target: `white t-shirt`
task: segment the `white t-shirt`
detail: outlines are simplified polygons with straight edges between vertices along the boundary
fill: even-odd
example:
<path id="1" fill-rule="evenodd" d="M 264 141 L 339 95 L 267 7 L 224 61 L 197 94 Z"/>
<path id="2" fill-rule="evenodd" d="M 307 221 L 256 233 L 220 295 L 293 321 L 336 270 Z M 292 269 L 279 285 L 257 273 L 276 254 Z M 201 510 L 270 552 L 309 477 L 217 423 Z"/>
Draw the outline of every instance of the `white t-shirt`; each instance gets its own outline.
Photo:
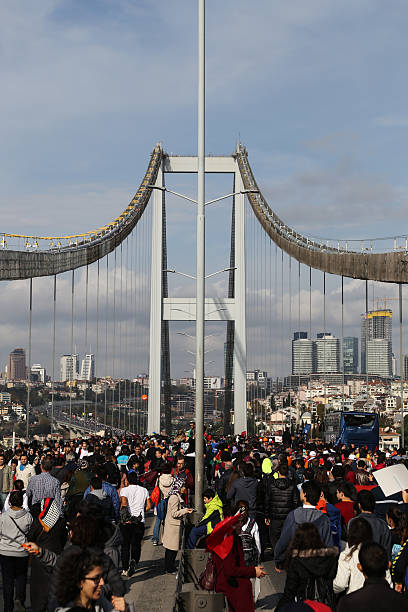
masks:
<path id="1" fill-rule="evenodd" d="M 139 516 L 141 513 L 143 522 L 144 522 L 144 514 L 146 502 L 148 498 L 148 492 L 145 488 L 138 485 L 130 485 L 123 488 L 120 493 L 121 497 L 126 497 L 130 513 L 133 516 Z"/>

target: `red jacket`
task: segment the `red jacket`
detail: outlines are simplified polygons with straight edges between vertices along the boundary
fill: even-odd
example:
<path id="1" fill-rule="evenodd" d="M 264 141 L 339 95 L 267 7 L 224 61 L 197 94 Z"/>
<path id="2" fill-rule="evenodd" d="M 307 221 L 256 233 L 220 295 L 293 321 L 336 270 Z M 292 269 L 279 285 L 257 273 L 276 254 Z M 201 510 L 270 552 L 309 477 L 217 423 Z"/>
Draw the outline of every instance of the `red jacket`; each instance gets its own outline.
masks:
<path id="1" fill-rule="evenodd" d="M 254 604 L 250 579 L 256 576 L 255 567 L 253 566 L 246 567 L 244 564 L 244 558 L 242 545 L 237 535 L 234 533 L 233 546 L 231 551 L 224 560 L 213 552 L 213 559 L 216 566 L 216 573 L 217 577 L 216 586 L 216 592 L 221 592 L 226 595 L 230 612 L 254 612 Z"/>

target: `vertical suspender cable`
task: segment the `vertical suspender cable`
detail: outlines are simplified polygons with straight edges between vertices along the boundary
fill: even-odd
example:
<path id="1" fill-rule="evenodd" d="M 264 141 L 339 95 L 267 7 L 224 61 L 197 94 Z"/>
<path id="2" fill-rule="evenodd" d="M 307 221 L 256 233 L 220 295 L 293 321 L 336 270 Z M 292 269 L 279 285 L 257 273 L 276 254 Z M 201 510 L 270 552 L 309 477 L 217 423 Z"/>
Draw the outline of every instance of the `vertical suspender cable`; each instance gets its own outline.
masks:
<path id="1" fill-rule="evenodd" d="M 301 310 L 301 264 L 299 260 L 298 265 L 298 330 L 300 333 Z M 299 370 L 298 385 L 297 399 L 296 418 L 296 422 L 297 430 L 300 422 L 300 407 L 299 403 L 300 397 L 300 372 Z"/>
<path id="2" fill-rule="evenodd" d="M 290 341 L 292 334 L 292 258 L 293 257 L 289 256 L 289 332 L 288 336 Z M 289 385 L 289 407 L 290 431 L 292 434 L 292 401 L 290 391 L 293 385 Z"/>
<path id="3" fill-rule="evenodd" d="M 368 362 L 368 352 L 369 330 L 368 305 L 368 279 L 365 282 L 365 339 L 365 359 L 366 381 L 366 393 L 368 399 L 369 389 L 369 385 Z M 374 329 L 373 331 L 373 338 L 374 336 Z"/>
<path id="4" fill-rule="evenodd" d="M 111 417 L 111 423 L 112 429 L 114 426 L 114 407 L 115 399 L 116 383 L 115 379 L 116 351 L 116 283 L 117 261 L 117 251 L 115 247 L 114 256 L 113 283 L 113 339 L 112 362 L 112 379 L 113 383 L 112 394 Z"/>
<path id="5" fill-rule="evenodd" d="M 52 352 L 52 392 L 51 415 L 51 434 L 55 433 L 54 432 L 54 415 L 55 393 L 55 364 L 56 342 L 56 278 L 57 280 L 56 274 L 54 274 L 53 289 L 53 329 Z"/>
<path id="6" fill-rule="evenodd" d="M 279 361 L 277 348 L 277 344 L 278 344 L 276 340 L 278 333 L 279 306 L 278 295 L 278 248 L 275 243 L 275 275 L 274 284 L 275 316 L 275 341 L 274 345 L 275 357 L 275 371 L 276 385 L 275 390 L 278 394 L 278 377 Z"/>
<path id="7" fill-rule="evenodd" d="M 281 371 L 281 377 L 283 373 L 283 360 L 284 328 L 283 324 L 284 320 L 284 254 L 281 248 L 281 324 L 280 335 L 281 357 L 280 361 Z M 282 385 L 282 392 L 283 390 L 283 383 Z"/>
<path id="8" fill-rule="evenodd" d="M 98 382 L 97 373 L 99 369 L 99 365 L 98 361 L 99 357 L 99 301 L 100 279 L 100 261 L 98 258 L 97 265 L 97 285 L 96 308 L 96 338 L 95 361 L 94 371 L 95 385 L 95 404 L 94 411 L 95 429 L 95 433 L 97 430 L 97 415 L 98 393 Z"/>
<path id="9" fill-rule="evenodd" d="M 89 267 L 90 266 L 86 265 L 85 293 L 85 332 L 84 343 L 85 349 L 84 360 L 85 370 L 84 374 L 86 375 L 87 379 L 89 378 L 86 369 L 87 362 L 86 357 L 88 349 L 87 347 L 88 339 L 88 297 L 89 275 Z M 83 395 L 83 410 L 84 416 L 86 419 L 86 389 L 84 386 Z"/>
<path id="10" fill-rule="evenodd" d="M 345 384 L 345 375 L 344 352 L 344 278 L 342 275 L 341 280 L 341 356 L 342 378 L 342 410 L 344 410 Z"/>
<path id="11" fill-rule="evenodd" d="M 400 346 L 400 370 L 401 386 L 400 390 L 401 394 L 401 447 L 404 448 L 405 441 L 405 437 L 404 406 L 404 369 L 403 346 L 403 325 L 402 302 L 402 285 L 403 284 L 399 283 L 399 324 Z"/>
<path id="12" fill-rule="evenodd" d="M 106 429 L 107 423 L 107 392 L 108 370 L 108 320 L 109 312 L 108 314 L 109 300 L 109 254 L 107 254 L 106 259 L 106 288 L 105 311 L 106 318 L 105 325 L 105 374 L 104 397 L 104 424 Z"/>
<path id="13" fill-rule="evenodd" d="M 119 328 L 119 349 L 118 372 L 119 376 L 118 395 L 118 427 L 120 430 L 121 424 L 121 383 L 122 371 L 121 367 L 122 355 L 122 326 L 123 304 L 123 293 L 122 295 L 123 287 L 123 242 L 121 242 L 120 247 L 120 305 Z M 126 429 L 125 423 L 123 429 Z"/>
<path id="14" fill-rule="evenodd" d="M 324 326 L 323 335 L 323 351 L 324 373 L 323 372 L 324 380 L 324 417 L 326 416 L 327 390 L 327 379 L 326 372 L 327 368 L 326 359 L 326 272 L 323 272 L 323 328 Z"/>
<path id="15" fill-rule="evenodd" d="M 129 330 L 129 334 L 131 337 L 132 331 L 132 322 L 135 317 L 134 305 L 133 284 L 133 271 L 134 253 L 135 247 L 134 247 L 136 232 L 136 227 L 131 234 L 131 246 L 130 269 L 130 285 L 129 324 L 130 328 Z M 130 407 L 129 412 L 129 431 L 134 432 L 134 427 L 132 427 L 131 414 L 134 415 L 135 405 L 132 401 L 132 395 L 134 398 L 135 385 L 133 385 L 133 395 L 132 392 L 132 378 L 134 378 L 134 362 L 129 356 L 130 370 L 130 377 L 129 384 L 130 388 L 129 393 L 130 398 L 129 403 Z M 130 337 L 130 352 L 132 352 L 132 347 L 134 343 Z"/>
<path id="16" fill-rule="evenodd" d="M 309 338 L 312 342 L 312 269 L 309 265 Z M 311 403 L 311 389 L 312 373 L 315 368 L 315 361 L 313 353 L 313 347 L 312 349 L 312 366 L 311 371 L 309 377 L 309 407 L 311 412 L 312 401 Z"/>
<path id="17" fill-rule="evenodd" d="M 125 337 L 124 335 L 125 343 L 125 347 L 124 351 L 126 363 L 129 363 L 128 356 L 128 288 L 129 256 L 129 243 L 127 237 L 126 242 L 126 264 L 125 271 L 126 269 L 125 280 Z M 124 411 L 124 429 L 128 428 L 130 431 L 130 427 L 128 427 L 127 422 L 129 423 L 130 419 L 129 397 L 126 397 L 129 395 L 129 391 L 127 388 L 127 381 L 130 380 L 129 374 L 129 370 L 127 368 L 125 371 L 125 378 L 124 385 L 125 383 L 124 396 L 124 403 L 127 408 L 127 415 Z"/>
<path id="18" fill-rule="evenodd" d="M 30 379 L 31 367 L 31 352 L 32 330 L 32 277 L 29 280 L 29 322 L 28 345 L 28 368 L 27 391 L 27 395 L 26 418 L 26 438 L 27 444 L 29 441 L 29 432 L 30 410 L 30 391 L 31 383 Z"/>
<path id="19" fill-rule="evenodd" d="M 74 356 L 73 352 L 74 348 L 74 294 L 75 272 L 73 268 L 71 278 L 71 342 L 70 346 L 71 358 L 70 381 L 69 379 L 70 387 L 69 412 L 69 417 L 70 427 L 72 424 L 72 394 L 73 380 L 75 373 L 76 367 L 76 359 L 74 362 Z"/>

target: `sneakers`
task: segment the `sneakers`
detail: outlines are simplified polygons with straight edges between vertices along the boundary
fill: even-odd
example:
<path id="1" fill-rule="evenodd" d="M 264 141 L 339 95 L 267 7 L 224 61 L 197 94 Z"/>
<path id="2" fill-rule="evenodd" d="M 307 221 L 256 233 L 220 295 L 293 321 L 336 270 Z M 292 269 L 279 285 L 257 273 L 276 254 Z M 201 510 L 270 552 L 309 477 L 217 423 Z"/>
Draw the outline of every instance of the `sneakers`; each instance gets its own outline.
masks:
<path id="1" fill-rule="evenodd" d="M 153 546 L 159 546 L 159 542 L 157 541 L 153 541 Z"/>
<path id="2" fill-rule="evenodd" d="M 136 564 L 135 560 L 131 559 L 130 561 L 129 568 L 127 574 L 129 577 L 133 575 L 135 572 L 136 568 Z"/>
<path id="3" fill-rule="evenodd" d="M 128 575 L 128 574 L 127 570 L 123 570 L 121 573 L 122 578 L 123 577 L 127 577 Z"/>

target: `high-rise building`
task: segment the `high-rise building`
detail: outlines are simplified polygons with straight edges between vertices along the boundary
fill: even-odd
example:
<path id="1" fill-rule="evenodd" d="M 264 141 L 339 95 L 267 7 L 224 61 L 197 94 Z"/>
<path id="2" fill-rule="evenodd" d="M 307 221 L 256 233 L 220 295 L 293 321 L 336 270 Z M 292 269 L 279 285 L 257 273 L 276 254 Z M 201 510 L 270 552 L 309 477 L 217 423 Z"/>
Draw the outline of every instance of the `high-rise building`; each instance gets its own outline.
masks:
<path id="1" fill-rule="evenodd" d="M 385 378 L 388 378 L 392 376 L 392 362 L 391 343 L 385 339 L 378 338 L 374 339 L 368 340 L 367 345 L 367 368 L 368 374 L 374 375 Z"/>
<path id="2" fill-rule="evenodd" d="M 343 344 L 343 350 L 344 370 L 345 374 L 356 374 L 358 371 L 358 337 L 344 337 Z"/>
<path id="3" fill-rule="evenodd" d="M 294 333 L 294 338 L 292 341 L 292 375 L 305 375 L 313 373 L 313 341 L 307 338 L 307 332 L 298 331 Z"/>
<path id="4" fill-rule="evenodd" d="M 31 380 L 33 380 L 44 383 L 46 382 L 46 369 L 40 364 L 33 364 L 31 368 L 31 377 L 30 375 Z"/>
<path id="5" fill-rule="evenodd" d="M 65 355 L 61 356 L 60 361 L 60 377 L 61 381 L 72 381 L 78 379 L 79 364 L 78 353 L 73 355 Z"/>
<path id="6" fill-rule="evenodd" d="M 388 309 L 376 310 L 370 311 L 361 315 L 361 372 L 366 374 L 366 341 L 377 339 L 385 340 L 389 342 L 390 346 L 390 351 L 392 354 L 392 310 Z M 371 372 L 368 368 L 368 374 L 375 374 Z M 390 372 L 392 371 L 390 367 Z"/>
<path id="7" fill-rule="evenodd" d="M 314 352 L 314 372 L 319 373 L 336 373 L 340 372 L 340 340 L 329 333 L 319 333 L 316 340 L 313 342 Z"/>
<path id="8" fill-rule="evenodd" d="M 408 355 L 405 355 L 404 358 L 404 380 L 407 381 L 408 379 Z"/>
<path id="9" fill-rule="evenodd" d="M 92 381 L 95 375 L 95 358 L 94 354 L 87 354 L 81 363 L 81 369 L 80 378 L 81 380 Z"/>
<path id="10" fill-rule="evenodd" d="M 26 369 L 26 365 L 25 350 L 22 348 L 16 348 L 9 354 L 8 369 L 8 376 L 9 380 L 25 380 L 27 376 Z"/>

